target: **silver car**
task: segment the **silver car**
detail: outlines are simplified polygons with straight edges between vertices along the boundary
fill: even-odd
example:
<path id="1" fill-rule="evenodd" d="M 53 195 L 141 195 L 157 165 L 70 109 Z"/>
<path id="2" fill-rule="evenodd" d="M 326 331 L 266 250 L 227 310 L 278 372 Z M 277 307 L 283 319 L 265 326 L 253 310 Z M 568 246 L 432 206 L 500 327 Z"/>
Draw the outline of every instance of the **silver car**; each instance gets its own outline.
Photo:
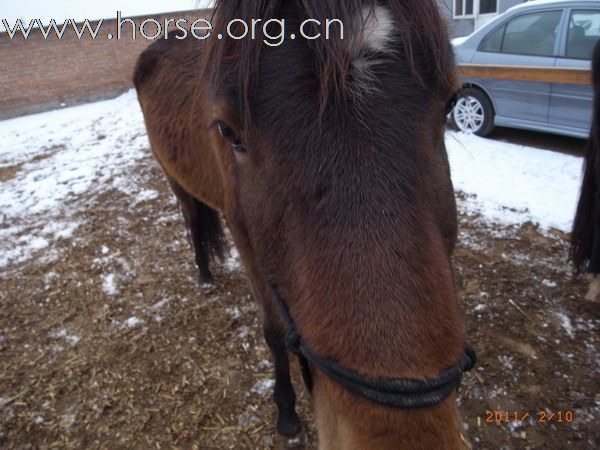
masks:
<path id="1" fill-rule="evenodd" d="M 593 48 L 600 36 L 600 1 L 541 0 L 524 3 L 510 9 L 467 37 L 453 40 L 458 63 L 545 67 L 580 68 L 590 68 L 590 60 Z M 591 122 L 593 94 L 591 86 L 547 83 L 526 81 L 463 77 L 461 81 L 463 88 L 460 93 L 457 104 L 450 118 L 458 129 L 484 136 L 492 132 L 495 126 L 500 126 L 541 131 L 581 138 L 588 137 Z"/>

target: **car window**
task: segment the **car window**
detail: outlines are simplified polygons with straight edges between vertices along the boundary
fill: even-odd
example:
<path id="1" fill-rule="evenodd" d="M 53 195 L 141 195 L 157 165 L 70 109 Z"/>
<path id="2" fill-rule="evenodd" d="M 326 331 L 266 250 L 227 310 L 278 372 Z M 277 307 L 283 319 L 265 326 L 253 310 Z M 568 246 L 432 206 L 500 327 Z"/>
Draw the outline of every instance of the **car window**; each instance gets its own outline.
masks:
<path id="1" fill-rule="evenodd" d="M 578 11 L 572 11 L 570 15 L 566 49 L 566 57 L 582 59 L 591 59 L 592 52 L 595 44 L 600 37 L 600 11 L 589 10 L 589 11 L 580 10 Z"/>
<path id="2" fill-rule="evenodd" d="M 491 33 L 483 39 L 481 44 L 479 48 L 480 51 L 489 52 L 500 52 L 502 47 L 502 43 L 504 36 L 505 26 L 501 26 L 501 27 Z"/>
<path id="3" fill-rule="evenodd" d="M 562 15 L 562 11 L 550 11 L 544 12 L 527 14 L 514 18 L 506 24 L 501 46 L 501 52 L 504 53 L 529 55 L 540 56 L 553 56 L 560 20 Z"/>

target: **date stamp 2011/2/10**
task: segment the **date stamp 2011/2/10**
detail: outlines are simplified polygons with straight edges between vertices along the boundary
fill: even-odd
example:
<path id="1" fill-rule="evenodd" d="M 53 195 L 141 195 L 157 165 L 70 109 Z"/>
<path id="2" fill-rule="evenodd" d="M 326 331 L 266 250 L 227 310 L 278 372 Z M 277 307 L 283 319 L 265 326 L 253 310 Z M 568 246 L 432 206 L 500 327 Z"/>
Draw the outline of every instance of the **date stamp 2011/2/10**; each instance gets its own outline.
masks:
<path id="1" fill-rule="evenodd" d="M 532 412 L 508 411 L 498 411 L 486 410 L 486 423 L 491 424 L 504 424 L 522 422 L 530 422 L 544 424 L 572 424 L 574 420 L 574 415 L 572 410 L 562 410 L 552 411 L 547 409 Z"/>

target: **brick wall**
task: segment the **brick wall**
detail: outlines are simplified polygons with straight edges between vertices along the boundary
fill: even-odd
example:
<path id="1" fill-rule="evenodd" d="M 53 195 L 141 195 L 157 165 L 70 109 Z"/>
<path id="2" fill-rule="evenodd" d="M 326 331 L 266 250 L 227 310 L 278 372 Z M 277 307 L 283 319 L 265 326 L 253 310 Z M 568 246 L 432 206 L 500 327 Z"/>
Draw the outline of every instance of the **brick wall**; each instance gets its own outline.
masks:
<path id="1" fill-rule="evenodd" d="M 0 119 L 7 118 L 110 97 L 117 95 L 132 87 L 132 76 L 136 60 L 141 51 L 152 42 L 141 37 L 138 29 L 136 41 L 132 39 L 131 24 L 125 23 L 122 28 L 123 32 L 122 39 L 108 39 L 109 33 L 116 37 L 117 19 L 104 20 L 98 39 L 92 39 L 88 33 L 80 40 L 70 26 L 61 40 L 51 34 L 46 41 L 38 29 L 34 29 L 26 41 L 19 33 L 12 40 L 7 33 L 0 33 Z M 188 11 L 132 18 L 138 26 L 146 19 L 153 18 L 164 24 L 165 19 L 187 18 L 191 24 L 196 18 L 208 16 L 209 11 Z M 157 28 L 150 21 L 144 29 L 146 35 L 154 35 Z M 92 22 L 92 29 L 95 29 L 98 22 Z"/>

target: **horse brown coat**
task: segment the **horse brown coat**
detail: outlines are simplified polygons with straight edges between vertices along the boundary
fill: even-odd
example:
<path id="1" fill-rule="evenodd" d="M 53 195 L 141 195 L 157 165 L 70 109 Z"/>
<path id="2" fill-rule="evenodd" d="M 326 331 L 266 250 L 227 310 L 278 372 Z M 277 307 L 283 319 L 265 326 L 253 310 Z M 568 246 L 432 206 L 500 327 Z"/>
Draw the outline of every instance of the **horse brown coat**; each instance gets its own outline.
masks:
<path id="1" fill-rule="evenodd" d="M 218 254 L 223 244 L 216 211 L 222 211 L 262 309 L 265 337 L 275 359 L 275 400 L 279 409 L 278 432 L 292 436 L 300 431 L 284 338 L 285 333 L 269 285 L 278 285 L 300 332 L 315 351 L 371 378 L 433 378 L 458 360 L 463 350 L 464 335 L 454 287 L 450 256 L 456 239 L 456 208 L 444 143 L 445 107 L 456 86 L 453 61 L 442 19 L 433 0 L 358 1 L 317 0 L 240 2 L 223 0 L 216 5 L 215 32 L 224 32 L 231 18 L 284 18 L 295 27 L 302 18 L 340 17 L 359 40 L 369 16 L 384 7 L 395 23 L 389 49 L 349 48 L 347 42 L 289 40 L 277 48 L 265 46 L 260 41 L 169 39 L 153 44 L 141 57 L 134 77 L 153 152 L 182 204 L 193 237 L 197 230 L 201 280 L 209 279 L 208 261 L 211 253 Z M 410 412 L 383 407 L 352 394 L 313 368 L 313 402 L 322 449 L 463 448 L 464 442 L 453 395 L 435 407 Z"/>

